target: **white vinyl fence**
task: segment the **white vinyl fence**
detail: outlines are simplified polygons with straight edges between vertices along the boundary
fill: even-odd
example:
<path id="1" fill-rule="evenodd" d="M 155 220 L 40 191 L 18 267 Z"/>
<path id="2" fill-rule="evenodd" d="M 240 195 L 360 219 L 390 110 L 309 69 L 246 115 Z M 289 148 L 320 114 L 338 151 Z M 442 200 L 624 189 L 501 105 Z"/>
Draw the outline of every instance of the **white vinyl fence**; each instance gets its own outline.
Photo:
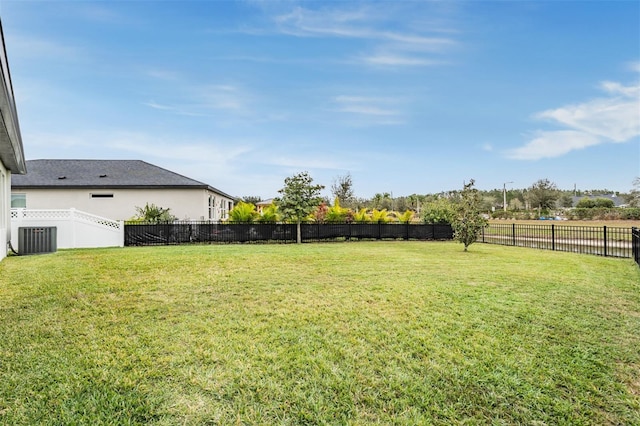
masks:
<path id="1" fill-rule="evenodd" d="M 124 247 L 124 222 L 112 220 L 73 209 L 46 210 L 24 209 L 11 209 L 11 243 L 15 250 L 20 251 L 18 240 L 18 228 L 23 227 L 57 227 L 57 248 L 63 249 L 70 248 Z"/>

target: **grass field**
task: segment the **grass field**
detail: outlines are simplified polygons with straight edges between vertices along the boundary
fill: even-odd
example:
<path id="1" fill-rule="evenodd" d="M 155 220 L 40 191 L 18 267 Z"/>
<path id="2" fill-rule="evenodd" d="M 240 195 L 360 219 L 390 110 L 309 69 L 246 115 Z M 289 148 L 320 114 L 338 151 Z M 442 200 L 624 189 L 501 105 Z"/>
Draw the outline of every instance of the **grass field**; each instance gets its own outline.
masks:
<path id="1" fill-rule="evenodd" d="M 640 417 L 640 269 L 630 260 L 477 244 L 464 254 L 461 245 L 449 242 L 360 242 L 293 245 L 210 245 L 62 251 L 48 255 L 8 258 L 0 262 L 0 424 L 190 424 L 537 424 L 639 425 Z"/>

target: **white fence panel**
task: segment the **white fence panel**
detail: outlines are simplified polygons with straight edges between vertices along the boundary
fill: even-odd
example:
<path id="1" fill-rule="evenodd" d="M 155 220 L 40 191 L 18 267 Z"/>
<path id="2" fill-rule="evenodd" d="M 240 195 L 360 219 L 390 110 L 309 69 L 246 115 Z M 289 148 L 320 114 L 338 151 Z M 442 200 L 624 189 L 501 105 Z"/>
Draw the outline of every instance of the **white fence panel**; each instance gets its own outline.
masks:
<path id="1" fill-rule="evenodd" d="M 45 210 L 21 209 L 11 209 L 11 244 L 19 253 L 18 240 L 18 228 L 25 227 L 53 226 L 57 228 L 57 247 L 61 249 L 70 248 L 124 247 L 124 222 L 112 220 L 73 209 Z"/>

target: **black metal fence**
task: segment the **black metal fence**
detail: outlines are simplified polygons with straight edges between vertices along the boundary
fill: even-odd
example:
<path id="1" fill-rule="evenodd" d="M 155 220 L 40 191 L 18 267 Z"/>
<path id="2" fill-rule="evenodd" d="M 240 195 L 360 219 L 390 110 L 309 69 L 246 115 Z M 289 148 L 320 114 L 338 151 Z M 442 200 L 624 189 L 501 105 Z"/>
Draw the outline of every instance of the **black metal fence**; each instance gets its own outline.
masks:
<path id="1" fill-rule="evenodd" d="M 634 227 L 631 232 L 632 236 L 632 248 L 633 258 L 638 265 L 640 266 L 640 229 Z"/>
<path id="2" fill-rule="evenodd" d="M 547 225 L 500 224 L 493 223 L 484 229 L 478 241 L 487 243 L 526 247 L 598 255 L 612 257 L 630 258 L 638 255 L 638 232 L 628 228 L 609 227 L 605 226 L 597 227 L 562 225 L 551 224 Z M 638 257 L 635 258 L 638 263 Z"/>
<path id="3" fill-rule="evenodd" d="M 125 223 L 125 246 L 148 245 L 162 245 L 196 243 L 231 243 L 264 242 L 296 243 L 296 225 L 281 223 L 242 223 L 190 222 L 152 223 Z M 354 223 L 302 223 L 301 228 L 301 237 L 303 242 L 322 241 L 398 239 L 409 240 L 451 240 L 454 232 L 449 224 Z"/>

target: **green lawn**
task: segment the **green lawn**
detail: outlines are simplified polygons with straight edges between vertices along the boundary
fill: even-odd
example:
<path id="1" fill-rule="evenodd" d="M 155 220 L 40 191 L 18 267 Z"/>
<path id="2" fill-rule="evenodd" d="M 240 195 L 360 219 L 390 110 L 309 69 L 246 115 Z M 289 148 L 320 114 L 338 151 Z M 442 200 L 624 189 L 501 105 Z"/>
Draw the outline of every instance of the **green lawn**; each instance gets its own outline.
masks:
<path id="1" fill-rule="evenodd" d="M 631 260 L 476 244 L 465 254 L 460 244 L 445 242 L 359 242 L 293 245 L 211 245 L 62 251 L 49 255 L 7 258 L 0 263 L 0 424 L 353 424 L 433 424 L 640 425 L 640 269 Z"/>

